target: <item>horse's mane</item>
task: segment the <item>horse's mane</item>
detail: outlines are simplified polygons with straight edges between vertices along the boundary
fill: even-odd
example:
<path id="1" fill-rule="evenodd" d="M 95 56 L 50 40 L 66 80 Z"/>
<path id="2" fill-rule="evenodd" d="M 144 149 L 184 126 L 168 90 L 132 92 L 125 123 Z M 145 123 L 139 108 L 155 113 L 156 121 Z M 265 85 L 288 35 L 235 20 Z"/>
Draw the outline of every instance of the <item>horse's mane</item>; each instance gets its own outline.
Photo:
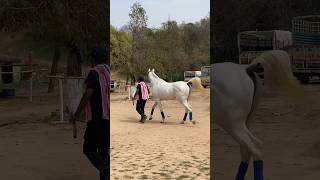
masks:
<path id="1" fill-rule="evenodd" d="M 160 81 L 166 82 L 166 81 L 160 78 L 153 72 L 152 71 L 153 76 Z"/>

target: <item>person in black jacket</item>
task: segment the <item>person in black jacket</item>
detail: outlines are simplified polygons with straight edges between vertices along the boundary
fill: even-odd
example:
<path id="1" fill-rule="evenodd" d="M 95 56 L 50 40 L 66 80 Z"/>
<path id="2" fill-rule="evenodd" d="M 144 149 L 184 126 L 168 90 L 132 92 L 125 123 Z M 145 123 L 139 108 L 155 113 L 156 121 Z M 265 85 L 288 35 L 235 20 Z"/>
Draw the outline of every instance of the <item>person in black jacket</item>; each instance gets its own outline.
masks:
<path id="1" fill-rule="evenodd" d="M 86 90 L 74 115 L 72 122 L 79 118 L 82 111 L 85 111 L 87 124 L 86 130 L 84 136 L 83 152 L 95 168 L 99 171 L 100 175 L 100 180 L 106 180 L 110 179 L 110 118 L 110 71 L 106 61 L 108 58 L 108 53 L 106 47 L 97 47 L 92 51 L 91 56 L 92 64 L 94 68 L 90 71 L 87 78 L 85 82 L 86 86 Z"/>
<path id="2" fill-rule="evenodd" d="M 145 84 L 143 76 L 139 76 L 138 79 L 139 82 L 136 88 L 136 92 L 134 96 L 134 99 L 137 95 L 138 97 L 136 107 L 136 111 L 140 114 L 141 118 L 139 122 L 144 123 L 147 118 L 144 111 L 145 105 L 149 97 L 149 93 L 150 93 L 148 86 Z"/>

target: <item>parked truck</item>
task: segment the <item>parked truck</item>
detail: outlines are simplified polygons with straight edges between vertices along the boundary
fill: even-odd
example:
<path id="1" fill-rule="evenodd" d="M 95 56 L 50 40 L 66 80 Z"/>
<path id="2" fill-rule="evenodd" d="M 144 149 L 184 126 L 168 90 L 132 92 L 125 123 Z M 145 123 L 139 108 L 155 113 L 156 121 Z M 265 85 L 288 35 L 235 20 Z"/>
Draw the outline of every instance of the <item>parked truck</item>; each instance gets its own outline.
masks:
<path id="1" fill-rule="evenodd" d="M 210 86 L 210 66 L 202 66 L 201 69 L 201 77 L 200 75 L 201 82 L 203 87 L 205 88 Z"/>
<path id="2" fill-rule="evenodd" d="M 200 77 L 201 75 L 201 71 L 185 71 L 184 74 L 184 81 L 188 81 L 193 78 L 196 77 Z"/>
<path id="3" fill-rule="evenodd" d="M 307 83 L 311 77 L 315 76 L 320 77 L 320 15 L 312 16 L 302 16 L 293 18 L 292 23 L 292 32 L 288 31 L 277 30 L 265 31 L 248 31 L 240 32 L 238 35 L 239 64 L 245 65 L 249 64 L 258 56 L 262 53 L 269 50 L 273 50 L 280 49 L 285 50 L 289 54 L 291 61 L 292 71 L 297 78 L 303 83 Z M 259 73 L 260 76 L 263 77 L 263 69 Z"/>
<path id="4" fill-rule="evenodd" d="M 286 47 L 288 47 L 292 45 L 292 33 L 289 31 L 273 30 L 269 30 L 271 31 L 246 31 L 238 33 L 238 40 L 239 60 L 239 64 L 243 65 L 247 65 L 251 63 L 256 57 L 260 56 L 263 52 L 271 50 L 282 49 Z M 258 75 L 259 74 L 263 79 L 263 69 L 259 69 Z"/>
<path id="5" fill-rule="evenodd" d="M 310 77 L 320 77 L 320 15 L 313 15 L 311 16 L 302 16 L 296 17 L 292 19 L 292 32 L 293 46 L 289 47 L 286 49 L 289 54 L 291 58 L 291 62 L 293 66 L 293 72 L 298 78 L 302 83 L 308 83 Z"/>

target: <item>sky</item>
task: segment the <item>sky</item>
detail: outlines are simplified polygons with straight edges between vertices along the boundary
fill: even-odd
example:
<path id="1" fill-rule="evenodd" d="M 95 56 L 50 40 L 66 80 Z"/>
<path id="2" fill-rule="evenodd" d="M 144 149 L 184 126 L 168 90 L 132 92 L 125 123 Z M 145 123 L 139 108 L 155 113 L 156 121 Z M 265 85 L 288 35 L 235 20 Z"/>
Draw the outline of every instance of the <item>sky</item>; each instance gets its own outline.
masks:
<path id="1" fill-rule="evenodd" d="M 145 10 L 148 17 L 148 28 L 159 28 L 164 21 L 165 23 L 168 19 L 177 21 L 180 25 L 183 21 L 187 23 L 199 21 L 201 19 L 209 15 L 210 9 L 210 0 L 110 0 L 110 17 L 111 25 L 117 28 L 120 28 L 128 24 L 129 20 L 129 16 L 130 8 L 136 1 L 140 3 Z"/>

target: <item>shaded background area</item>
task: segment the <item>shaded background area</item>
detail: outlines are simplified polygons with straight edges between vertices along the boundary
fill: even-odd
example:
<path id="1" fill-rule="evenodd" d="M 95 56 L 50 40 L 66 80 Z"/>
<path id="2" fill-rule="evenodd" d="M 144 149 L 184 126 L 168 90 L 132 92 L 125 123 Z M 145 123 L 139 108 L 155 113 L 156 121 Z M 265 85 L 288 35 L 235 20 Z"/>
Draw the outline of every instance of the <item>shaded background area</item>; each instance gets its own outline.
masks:
<path id="1" fill-rule="evenodd" d="M 211 46 L 210 48 L 211 52 L 211 64 L 225 61 L 238 62 L 237 34 L 242 31 L 257 30 L 259 31 L 264 30 L 287 30 L 291 31 L 291 22 L 293 17 L 298 16 L 320 14 L 320 1 L 316 0 L 258 0 L 260 1 L 252 0 L 241 1 L 233 0 L 215 0 L 211 2 Z"/>
<path id="2" fill-rule="evenodd" d="M 0 166 L 1 172 L 0 179 L 24 179 L 37 180 L 52 179 L 61 180 L 98 179 L 98 173 L 83 154 L 82 147 L 85 124 L 81 122 L 78 123 L 78 139 L 72 139 L 72 126 L 68 124 L 55 124 L 51 122 L 59 120 L 59 93 L 57 84 L 52 92 L 48 94 L 49 76 L 52 63 L 58 64 L 56 73 L 62 73 L 72 76 L 80 76 L 89 66 L 91 49 L 95 46 L 108 44 L 109 36 L 109 1 L 83 0 L 76 1 L 66 0 L 57 1 L 53 0 L 0 0 L 0 54 L 21 59 L 21 63 L 27 63 L 29 52 L 33 54 L 33 62 L 40 66 L 34 66 L 33 87 L 33 99 L 30 103 L 28 96 L 28 81 L 20 81 L 15 84 L 10 84 L 10 87 L 15 89 L 15 96 L 10 98 L 0 98 Z M 40 74 L 37 68 L 46 70 Z M 0 90 L 4 86 L 0 84 Z"/>
<path id="3" fill-rule="evenodd" d="M 48 61 L 52 60 L 53 53 L 60 53 L 64 62 L 69 62 L 69 64 L 79 64 L 89 61 L 89 54 L 93 46 L 107 44 L 109 37 L 109 2 L 106 0 L 102 1 L 88 0 L 73 1 L 67 0 L 60 1 L 48 0 L 44 1 L 38 0 L 18 0 L 12 1 L 6 0 L 2 0 L 0 10 L 0 37 L 3 39 L 0 44 L 0 53 L 10 55 L 25 57 L 27 52 L 33 51 L 36 58 Z M 68 71 L 73 71 L 70 66 Z"/>

